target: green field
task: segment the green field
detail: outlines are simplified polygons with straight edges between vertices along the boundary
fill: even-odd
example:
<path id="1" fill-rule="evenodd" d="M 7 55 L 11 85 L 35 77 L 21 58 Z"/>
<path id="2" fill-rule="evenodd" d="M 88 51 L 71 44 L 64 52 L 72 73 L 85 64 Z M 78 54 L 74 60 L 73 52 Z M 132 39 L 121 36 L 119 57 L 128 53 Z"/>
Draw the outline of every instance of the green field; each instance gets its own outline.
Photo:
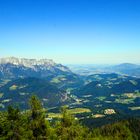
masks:
<path id="1" fill-rule="evenodd" d="M 87 108 L 75 108 L 73 109 L 69 109 L 68 111 L 72 114 L 87 113 L 91 112 L 91 110 Z"/>
<path id="2" fill-rule="evenodd" d="M 91 110 L 87 108 L 76 108 L 72 109 L 68 109 L 68 111 L 69 113 L 75 115 L 73 114 L 87 113 L 91 112 Z M 48 118 L 60 118 L 63 116 L 59 113 L 48 113 Z"/>
<path id="3" fill-rule="evenodd" d="M 61 82 L 58 78 L 54 78 L 50 81 L 53 83 L 60 83 Z"/>
<path id="4" fill-rule="evenodd" d="M 105 100 L 107 98 L 104 96 L 100 96 L 95 99 L 97 99 L 101 101 Z"/>
<path id="5" fill-rule="evenodd" d="M 134 98 L 129 98 L 127 99 L 116 99 L 115 101 L 116 103 L 127 104 L 134 103 Z"/>
<path id="6" fill-rule="evenodd" d="M 13 86 L 9 87 L 9 90 L 15 90 L 19 87 L 16 85 L 11 85 Z"/>
<path id="7" fill-rule="evenodd" d="M 0 98 L 2 98 L 3 94 L 4 93 L 0 93 Z"/>
<path id="8" fill-rule="evenodd" d="M 129 109 L 134 110 L 140 110 L 140 106 L 136 106 L 138 107 L 129 107 Z"/>
<path id="9" fill-rule="evenodd" d="M 48 118 L 62 118 L 62 115 L 59 113 L 48 113 Z"/>
<path id="10" fill-rule="evenodd" d="M 2 79 L 0 83 L 0 86 L 3 86 L 12 80 L 6 79 Z"/>

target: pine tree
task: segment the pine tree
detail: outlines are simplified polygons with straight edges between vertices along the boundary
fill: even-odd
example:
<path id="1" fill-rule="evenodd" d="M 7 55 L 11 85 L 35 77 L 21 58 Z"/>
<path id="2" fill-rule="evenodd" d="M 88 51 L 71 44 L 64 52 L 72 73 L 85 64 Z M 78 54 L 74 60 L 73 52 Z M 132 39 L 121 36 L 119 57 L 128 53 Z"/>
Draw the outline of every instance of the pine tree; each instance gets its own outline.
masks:
<path id="1" fill-rule="evenodd" d="M 23 139 L 22 135 L 23 135 L 22 131 L 23 132 L 22 130 L 21 119 L 22 118 L 21 115 L 19 108 L 14 108 L 11 106 L 8 107 L 7 118 L 6 122 L 7 124 L 7 134 L 5 139 L 12 140 L 21 140 Z"/>
<path id="2" fill-rule="evenodd" d="M 81 125 L 79 123 L 77 120 L 75 120 L 74 116 L 71 115 L 67 109 L 67 107 L 62 107 L 61 111 L 62 115 L 62 118 L 60 123 L 57 127 L 57 131 L 58 139 L 63 140 L 84 140 L 86 139 L 86 135 L 87 129 L 85 128 Z"/>
<path id="3" fill-rule="evenodd" d="M 29 124 L 30 124 L 30 128 L 32 132 L 33 136 L 33 139 L 44 139 L 46 140 L 49 136 L 49 129 L 50 127 L 48 122 L 47 121 L 46 119 L 45 121 L 45 114 L 44 114 L 45 112 L 42 106 L 40 101 L 39 100 L 36 96 L 32 96 L 30 100 L 31 114 Z"/>

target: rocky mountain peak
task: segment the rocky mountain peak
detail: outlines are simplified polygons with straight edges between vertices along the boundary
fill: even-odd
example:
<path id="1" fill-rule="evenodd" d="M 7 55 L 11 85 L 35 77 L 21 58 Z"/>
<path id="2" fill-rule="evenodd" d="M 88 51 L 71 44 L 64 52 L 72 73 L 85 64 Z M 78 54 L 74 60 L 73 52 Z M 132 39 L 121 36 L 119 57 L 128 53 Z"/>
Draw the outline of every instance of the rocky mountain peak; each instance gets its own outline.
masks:
<path id="1" fill-rule="evenodd" d="M 0 64 L 5 64 L 9 63 L 15 65 L 22 65 L 26 67 L 32 67 L 36 65 L 40 65 L 53 66 L 57 64 L 52 60 L 50 59 L 33 59 L 21 58 L 11 57 L 7 57 L 5 58 L 0 58 Z"/>
<path id="2" fill-rule="evenodd" d="M 47 77 L 51 75 L 51 76 L 62 75 L 68 73 L 66 74 L 71 74 L 71 72 L 68 67 L 64 66 L 60 64 L 55 63 L 53 60 L 49 59 L 34 59 L 20 58 L 12 57 L 9 57 L 5 58 L 0 58 L 0 77 L 4 78 L 8 78 L 13 77 L 11 78 L 26 77 L 30 77 L 28 76 L 35 77 Z"/>

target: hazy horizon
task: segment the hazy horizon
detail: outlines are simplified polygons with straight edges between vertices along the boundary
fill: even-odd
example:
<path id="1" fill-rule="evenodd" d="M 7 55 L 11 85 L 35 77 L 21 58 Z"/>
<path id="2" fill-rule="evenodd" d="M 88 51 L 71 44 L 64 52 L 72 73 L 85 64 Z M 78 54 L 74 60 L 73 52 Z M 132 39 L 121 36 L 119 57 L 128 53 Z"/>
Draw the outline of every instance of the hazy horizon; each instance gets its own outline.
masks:
<path id="1" fill-rule="evenodd" d="M 140 10 L 139 8 L 140 2 L 136 0 L 114 0 L 116 1 L 108 0 L 62 0 L 43 0 L 39 1 L 35 0 L 12 0 L 14 1 L 6 0 L 2 0 L 0 3 L 0 20 L 1 18 L 0 27 L 0 57 L 7 57 L 11 56 L 23 58 L 33 58 L 40 59 L 42 58 L 53 59 L 55 62 L 65 64 L 110 64 L 131 63 L 140 64 L 140 27 L 139 29 L 140 21 Z"/>
<path id="2" fill-rule="evenodd" d="M 87 65 L 92 66 L 109 66 L 113 65 L 126 64 L 133 64 L 140 65 L 140 63 L 135 63 L 127 62 L 113 63 L 65 63 L 57 62 L 50 58 L 44 58 L 46 57 L 42 58 L 34 58 L 36 57 L 32 58 L 22 57 L 10 56 L 6 56 L 4 57 L 0 57 L 0 59 L 12 58 L 23 59 L 35 59 L 36 60 L 47 59 L 51 60 L 57 63 L 63 64 L 67 66 L 77 66 L 75 65 L 80 66 L 80 65 L 83 66 L 89 66 Z"/>

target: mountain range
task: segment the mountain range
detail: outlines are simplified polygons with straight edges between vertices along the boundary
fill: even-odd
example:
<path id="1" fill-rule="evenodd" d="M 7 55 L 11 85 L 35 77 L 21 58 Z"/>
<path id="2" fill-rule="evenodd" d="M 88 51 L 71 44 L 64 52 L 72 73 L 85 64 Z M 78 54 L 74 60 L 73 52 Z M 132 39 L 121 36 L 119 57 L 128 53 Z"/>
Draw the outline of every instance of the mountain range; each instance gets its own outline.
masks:
<path id="1" fill-rule="evenodd" d="M 118 102 L 122 102 L 126 96 L 125 94 L 128 94 L 128 96 L 132 96 L 132 98 L 125 99 L 125 103 L 132 102 L 138 105 L 139 99 L 140 86 L 139 71 L 139 65 L 132 64 L 126 63 L 118 65 L 109 66 L 94 66 L 94 68 L 90 65 L 86 67 L 86 74 L 82 74 L 79 72 L 74 74 L 74 67 L 70 69 L 67 67 L 60 64 L 55 63 L 53 60 L 45 59 L 38 60 L 34 59 L 17 58 L 13 57 L 6 58 L 1 58 L 0 61 L 0 109 L 5 109 L 9 105 L 13 104 L 17 104 L 23 109 L 29 108 L 27 103 L 29 99 L 32 95 L 37 95 L 40 99 L 42 103 L 45 107 L 58 107 L 62 105 L 70 105 L 71 107 L 76 106 L 80 107 L 87 106 L 91 108 L 93 102 L 98 105 L 98 99 L 103 99 L 105 98 L 114 104 Z M 80 67 L 78 68 L 84 71 L 84 67 Z M 107 106 L 109 106 L 105 102 L 101 102 Z M 128 108 L 132 106 L 127 106 L 127 110 L 129 110 Z M 98 71 L 96 68 L 98 67 Z M 118 107 L 118 105 L 115 106 Z"/>
<path id="2" fill-rule="evenodd" d="M 3 78 L 10 78 L 27 77 L 31 76 L 34 77 L 48 77 L 53 75 L 66 74 L 70 74 L 72 73 L 67 67 L 60 64 L 57 64 L 51 60 L 47 59 L 42 59 L 38 60 L 34 59 L 29 59 L 21 58 L 10 57 L 6 58 L 1 58 L 0 61 L 0 77 Z"/>
<path id="3" fill-rule="evenodd" d="M 74 87 L 78 87 L 80 85 L 81 81 L 79 76 L 70 71 L 68 67 L 56 63 L 51 60 L 47 59 L 35 60 L 37 59 L 29 59 L 21 58 L 9 57 L 7 58 L 1 58 L 0 61 L 0 93 L 1 97 L 0 100 L 0 104 L 5 107 L 11 104 L 17 104 L 22 108 L 26 109 L 28 105 L 27 103 L 29 99 L 32 95 L 37 95 L 40 99 L 44 105 L 48 107 L 61 105 L 65 103 L 67 103 L 71 101 L 71 99 L 66 90 L 68 88 Z"/>

